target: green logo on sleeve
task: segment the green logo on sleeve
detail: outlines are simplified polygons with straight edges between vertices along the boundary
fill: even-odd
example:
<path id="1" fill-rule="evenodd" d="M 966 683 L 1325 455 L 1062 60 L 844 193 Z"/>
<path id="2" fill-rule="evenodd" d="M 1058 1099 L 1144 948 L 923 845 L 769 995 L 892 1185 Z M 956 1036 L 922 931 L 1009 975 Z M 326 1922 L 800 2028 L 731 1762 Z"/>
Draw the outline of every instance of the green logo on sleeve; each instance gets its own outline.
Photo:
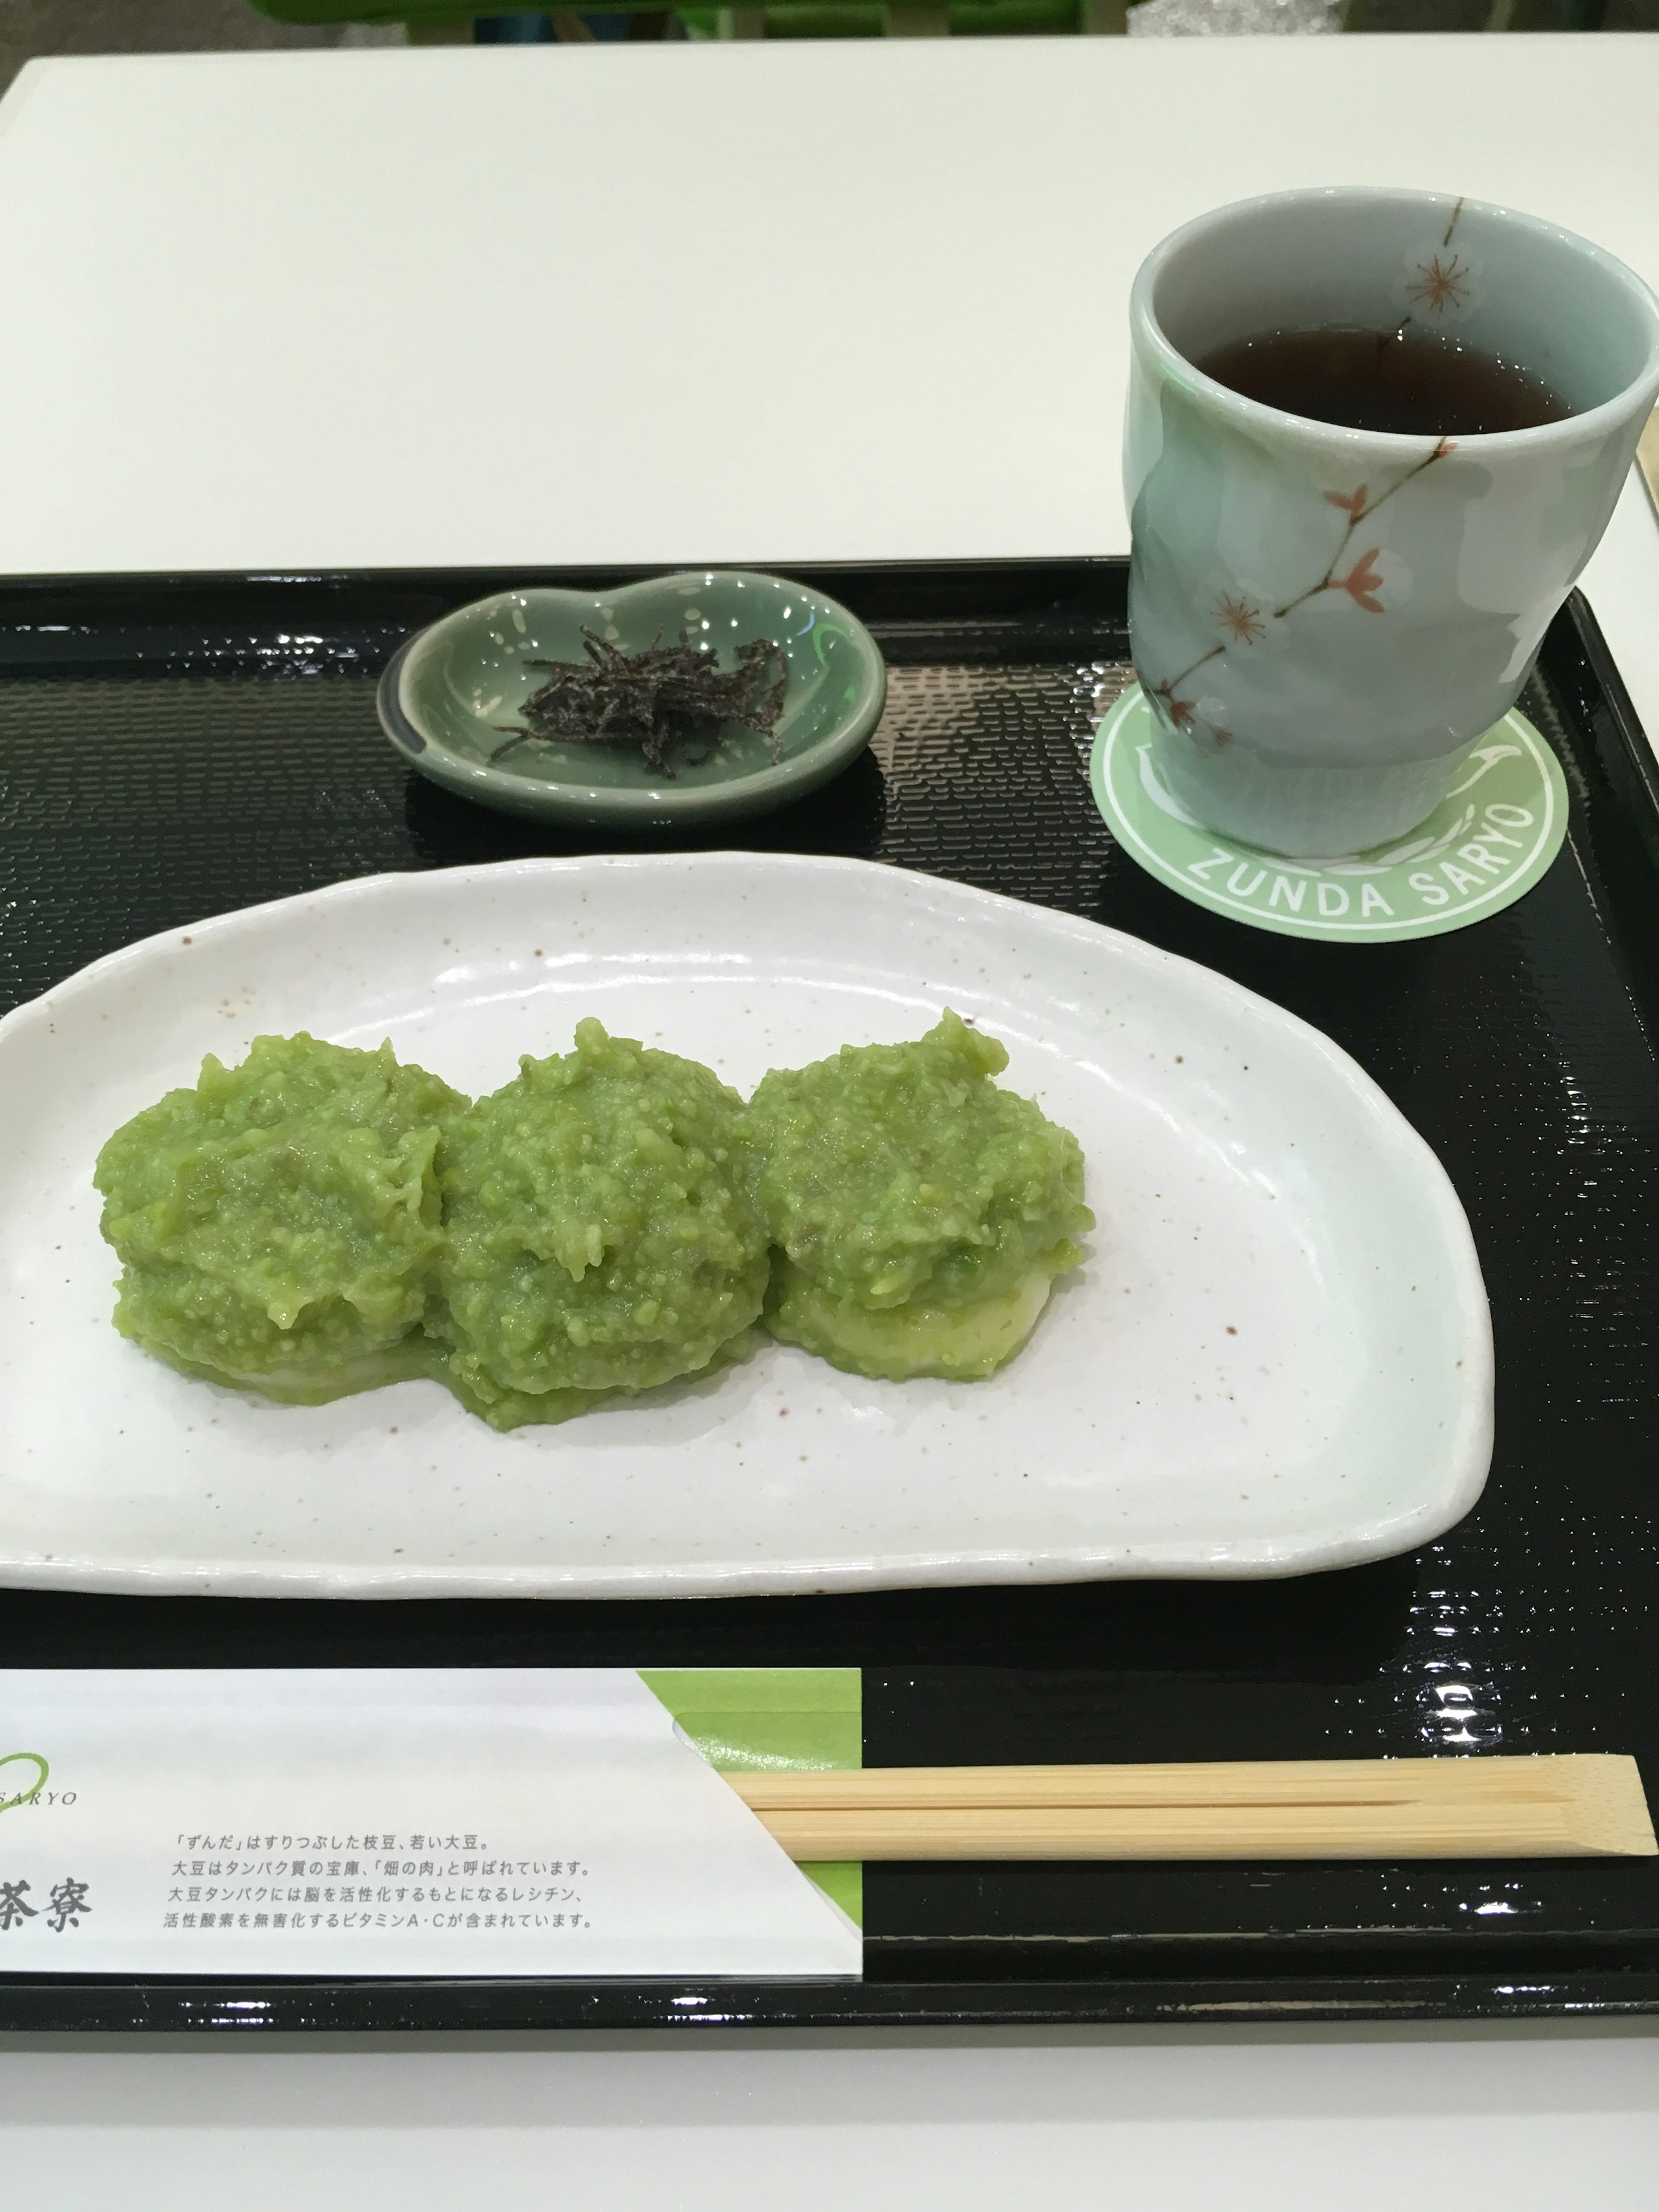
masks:
<path id="1" fill-rule="evenodd" d="M 47 1761 L 37 1753 L 22 1751 L 0 1756 L 0 1771 L 21 1761 L 34 1768 L 34 1780 L 27 1787 L 14 1789 L 13 1785 L 23 1784 L 27 1778 L 21 1774 L 9 1776 L 0 1771 L 0 1813 L 17 1808 L 33 1801 L 45 1786 L 50 1771 Z"/>

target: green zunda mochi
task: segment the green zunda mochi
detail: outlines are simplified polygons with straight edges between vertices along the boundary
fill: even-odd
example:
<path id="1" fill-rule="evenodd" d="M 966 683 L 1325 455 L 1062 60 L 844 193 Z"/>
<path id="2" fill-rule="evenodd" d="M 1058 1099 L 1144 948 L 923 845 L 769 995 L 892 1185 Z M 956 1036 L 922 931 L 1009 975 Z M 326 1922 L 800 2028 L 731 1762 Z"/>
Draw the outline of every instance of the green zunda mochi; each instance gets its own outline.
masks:
<path id="1" fill-rule="evenodd" d="M 991 1079 L 1007 1064 L 1003 1048 L 948 1013 L 925 1038 L 902 1045 L 853 1047 L 805 1069 L 769 1073 L 748 1108 L 704 1066 L 579 1023 L 569 1054 L 521 1060 L 519 1077 L 476 1104 L 384 1046 L 369 1053 L 298 1036 L 259 1038 L 237 1068 L 208 1057 L 195 1088 L 173 1091 L 112 1135 L 96 1163 L 104 1233 L 123 1262 L 115 1325 L 144 1349 L 185 1371 L 289 1402 L 313 1403 L 414 1375 L 433 1375 L 495 1428 L 564 1419 L 602 1401 L 708 1371 L 744 1353 L 756 1322 L 840 1366 L 875 1377 L 988 1376 L 1022 1346 L 1093 1217 L 1083 1202 L 1083 1158 L 1072 1135 Z"/>
<path id="2" fill-rule="evenodd" d="M 495 1427 L 566 1418 L 611 1394 L 647 1389 L 740 1355 L 761 1310 L 769 1273 L 768 1237 L 747 1188 L 751 1176 L 736 1124 L 743 1102 L 702 1065 L 608 1034 L 594 1018 L 577 1024 L 574 1051 L 562 1057 L 523 1059 L 520 1078 L 473 1107 L 451 1133 L 442 1178 L 447 1236 L 439 1277 L 452 1388 Z"/>
<path id="3" fill-rule="evenodd" d="M 257 1038 L 246 1061 L 228 1070 L 210 1054 L 195 1088 L 173 1091 L 118 1130 L 100 1153 L 94 1178 L 105 1199 L 101 1228 L 124 1264 L 114 1322 L 123 1334 L 174 1366 L 291 1402 L 314 1403 L 426 1370 L 430 1362 L 419 1331 L 443 1237 L 435 1159 L 444 1130 L 467 1105 L 459 1093 L 418 1067 L 399 1066 L 388 1043 L 370 1053 L 299 1036 Z"/>
<path id="4" fill-rule="evenodd" d="M 925 1375 L 965 1381 L 988 1376 L 1020 1349 L 1047 1302 L 1054 1279 L 1084 1256 L 1073 1239 L 1095 1224 L 1084 1200 L 1084 1158 L 1074 1137 L 992 1079 L 1007 1066 L 1006 1048 L 947 1011 L 935 1028 L 916 1042 L 853 1047 L 799 1070 L 769 1072 L 754 1094 L 748 1125 L 760 1168 L 757 1194 L 778 1250 L 765 1315 L 771 1332 L 854 1372 L 895 1380 Z"/>

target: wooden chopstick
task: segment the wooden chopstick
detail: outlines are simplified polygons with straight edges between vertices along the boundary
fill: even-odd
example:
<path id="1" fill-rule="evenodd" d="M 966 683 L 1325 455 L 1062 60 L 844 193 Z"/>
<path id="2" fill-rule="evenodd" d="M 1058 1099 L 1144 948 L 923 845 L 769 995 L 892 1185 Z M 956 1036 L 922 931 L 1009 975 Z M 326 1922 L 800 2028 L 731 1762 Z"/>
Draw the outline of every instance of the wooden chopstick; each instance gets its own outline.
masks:
<path id="1" fill-rule="evenodd" d="M 1638 451 L 1638 465 L 1656 508 L 1659 508 L 1659 408 L 1650 416 L 1640 436 Z"/>
<path id="2" fill-rule="evenodd" d="M 794 1860 L 1528 1857 L 1659 1854 L 1636 1761 L 1611 1753 L 1380 1760 L 856 1770 L 726 1774 L 726 1778 Z"/>

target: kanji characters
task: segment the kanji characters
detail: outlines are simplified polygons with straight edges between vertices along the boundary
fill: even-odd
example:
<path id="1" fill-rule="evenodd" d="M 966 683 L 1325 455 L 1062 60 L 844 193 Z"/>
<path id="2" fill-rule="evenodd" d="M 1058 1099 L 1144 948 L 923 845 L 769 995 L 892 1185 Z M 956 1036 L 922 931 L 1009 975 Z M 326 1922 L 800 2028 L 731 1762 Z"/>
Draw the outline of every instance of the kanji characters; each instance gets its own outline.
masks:
<path id="1" fill-rule="evenodd" d="M 30 1889 L 31 1885 L 26 1879 L 10 1882 L 0 1881 L 0 1932 L 7 1932 L 20 1925 L 25 1917 L 37 1917 L 36 1909 L 23 1903 L 23 1893 Z"/>
<path id="2" fill-rule="evenodd" d="M 80 1926 L 79 1916 L 92 1910 L 88 1901 L 88 1883 L 67 1877 L 54 1886 L 50 1895 L 50 1911 L 46 1924 L 57 1933 L 63 1933 L 66 1926 Z"/>

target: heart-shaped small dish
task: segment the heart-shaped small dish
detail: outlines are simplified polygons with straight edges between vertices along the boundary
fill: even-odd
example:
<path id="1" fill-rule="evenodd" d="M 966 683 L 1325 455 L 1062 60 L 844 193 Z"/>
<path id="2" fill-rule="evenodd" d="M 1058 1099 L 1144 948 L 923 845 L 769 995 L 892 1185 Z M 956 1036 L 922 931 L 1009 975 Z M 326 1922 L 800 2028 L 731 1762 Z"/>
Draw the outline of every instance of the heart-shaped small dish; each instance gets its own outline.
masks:
<path id="1" fill-rule="evenodd" d="M 868 630 L 839 604 L 785 578 L 738 569 L 677 573 L 601 592 L 544 587 L 507 591 L 457 610 L 407 641 L 386 667 L 377 697 L 382 726 L 414 768 L 439 784 L 485 805 L 530 817 L 642 832 L 737 818 L 778 808 L 830 781 L 864 750 L 885 705 L 885 665 Z M 704 758 L 684 749 L 667 773 L 649 764 L 637 744 L 538 739 L 511 744 L 525 702 L 548 681 L 550 671 L 532 662 L 581 662 L 586 630 L 629 653 L 685 639 L 731 668 L 738 647 L 762 638 L 775 642 L 787 667 L 781 710 L 770 733 L 728 722 Z"/>

